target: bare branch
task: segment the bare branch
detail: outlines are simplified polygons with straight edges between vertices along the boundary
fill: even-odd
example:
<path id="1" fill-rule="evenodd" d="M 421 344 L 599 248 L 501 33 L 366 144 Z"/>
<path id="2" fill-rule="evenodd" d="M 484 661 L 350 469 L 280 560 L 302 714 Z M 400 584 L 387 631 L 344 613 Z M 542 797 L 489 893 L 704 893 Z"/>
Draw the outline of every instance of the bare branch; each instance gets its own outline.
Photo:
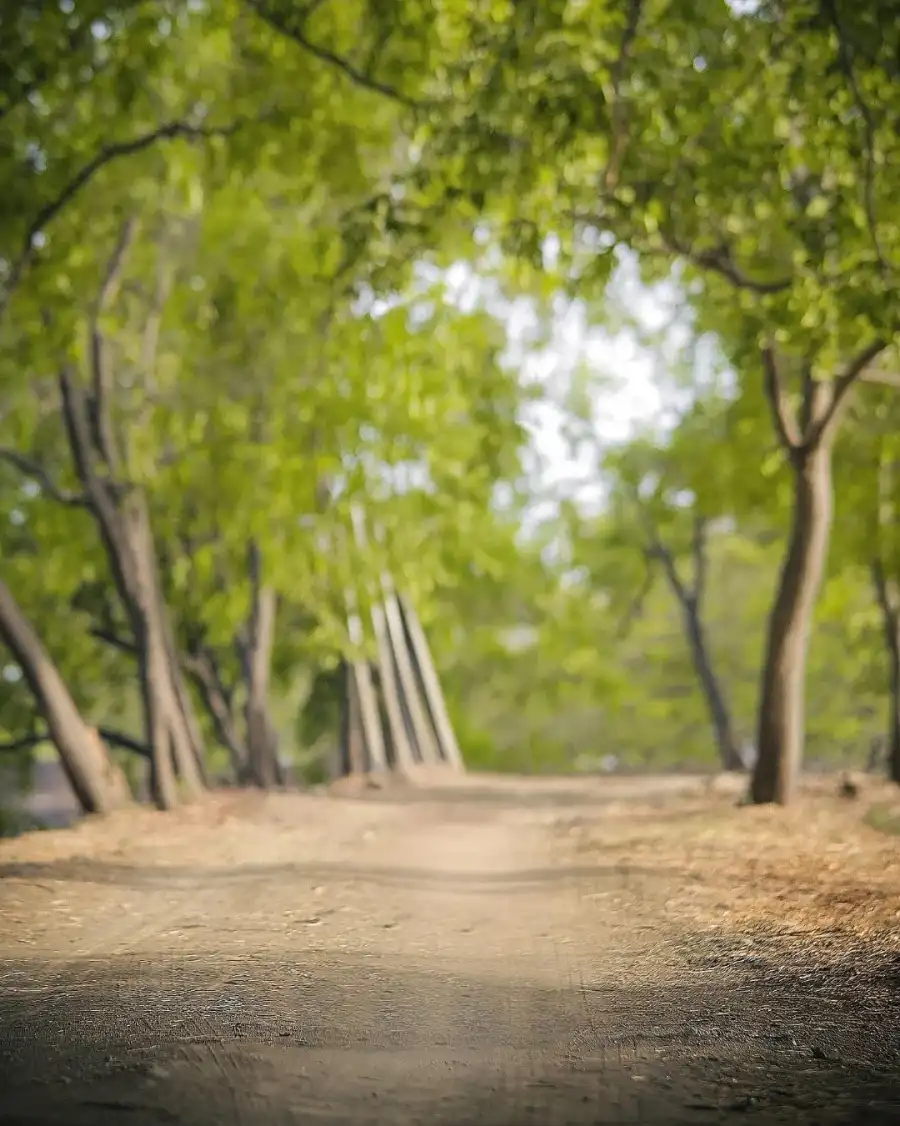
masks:
<path id="1" fill-rule="evenodd" d="M 309 9 L 302 10 L 294 19 L 274 11 L 261 0 L 247 0 L 248 4 L 264 22 L 281 34 L 292 40 L 314 57 L 340 71 L 355 85 L 379 94 L 410 108 L 418 108 L 422 105 L 393 86 L 375 79 L 370 74 L 360 70 L 349 61 L 327 48 L 310 40 L 305 33 L 305 23 L 310 13 Z"/>
<path id="2" fill-rule="evenodd" d="M 797 420 L 788 402 L 778 367 L 774 348 L 768 345 L 761 350 L 764 370 L 764 388 L 780 443 L 783 449 L 793 455 L 802 447 L 802 437 Z"/>
<path id="3" fill-rule="evenodd" d="M 45 494 L 56 502 L 69 507 L 90 508 L 90 502 L 83 493 L 76 493 L 61 489 L 55 484 L 44 467 L 32 459 L 12 449 L 0 447 L 0 461 L 4 461 L 14 466 L 21 474 L 34 480 Z"/>

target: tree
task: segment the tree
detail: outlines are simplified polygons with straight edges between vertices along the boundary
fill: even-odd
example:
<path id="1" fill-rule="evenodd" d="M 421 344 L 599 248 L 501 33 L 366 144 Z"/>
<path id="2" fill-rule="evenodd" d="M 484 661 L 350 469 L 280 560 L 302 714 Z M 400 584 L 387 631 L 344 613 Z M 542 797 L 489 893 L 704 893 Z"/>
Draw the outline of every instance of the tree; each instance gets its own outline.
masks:
<path id="1" fill-rule="evenodd" d="M 839 575 L 868 574 L 880 621 L 880 631 L 884 649 L 886 712 L 884 732 L 888 773 L 893 780 L 900 782 L 900 588 L 898 584 L 898 548 L 895 513 L 898 498 L 897 459 L 900 450 L 896 438 L 899 401 L 893 389 L 867 388 L 845 430 L 839 457 L 838 497 L 843 500 L 846 514 L 837 537 L 835 567 Z"/>
<path id="2" fill-rule="evenodd" d="M 85 722 L 62 677 L 7 586 L 0 580 L 0 637 L 18 664 L 47 723 L 49 735 L 58 750 L 61 764 L 83 811 L 87 813 L 107 813 L 125 804 L 130 796 L 123 776 L 110 759 L 97 731 Z"/>
<path id="3" fill-rule="evenodd" d="M 896 62 L 878 29 L 878 15 L 833 2 L 822 6 L 761 4 L 744 13 L 711 0 L 688 10 L 669 6 L 657 17 L 641 2 L 617 11 L 585 5 L 576 13 L 550 6 L 512 5 L 494 26 L 478 25 L 466 78 L 457 70 L 465 112 L 431 125 L 427 143 L 436 170 L 453 150 L 463 191 L 484 203 L 485 219 L 512 250 L 545 268 L 548 236 L 556 236 L 555 268 L 585 301 L 603 293 L 621 245 L 636 251 L 647 277 L 675 275 L 704 332 L 713 332 L 742 379 L 755 379 L 761 370 L 793 492 L 793 522 L 767 637 L 759 710 L 758 759 L 752 786 L 753 800 L 787 802 L 793 793 L 804 740 L 803 685 L 812 615 L 831 531 L 831 451 L 854 388 L 886 365 L 898 331 L 893 279 L 900 252 L 900 224 L 896 223 L 898 122 Z"/>
<path id="4" fill-rule="evenodd" d="M 228 357 L 234 379 L 241 357 L 264 367 L 273 353 L 260 355 L 259 340 L 286 310 L 276 291 L 289 263 L 278 224 L 290 213 L 291 254 L 314 253 L 293 293 L 294 310 L 307 303 L 297 327 L 311 356 L 317 324 L 338 296 L 346 304 L 357 296 L 361 275 L 335 294 L 340 275 L 379 230 L 381 212 L 338 226 L 342 211 L 365 205 L 393 161 L 395 112 L 378 101 L 364 110 L 358 93 L 307 53 L 285 56 L 268 24 L 232 5 L 228 12 L 179 11 L 164 19 L 152 4 L 95 5 L 67 21 L 58 14 L 32 11 L 19 72 L 22 89 L 11 90 L 2 127 L 12 139 L 3 169 L 22 206 L 10 210 L 0 231 L 0 249 L 6 269 L 0 303 L 5 314 L 4 354 L 10 399 L 24 404 L 38 392 L 40 410 L 28 412 L 37 430 L 13 426 L 4 456 L 47 495 L 57 493 L 53 473 L 70 471 L 60 451 L 68 449 L 80 488 L 76 502 L 94 519 L 122 613 L 102 601 L 107 620 L 94 625 L 137 655 L 156 801 L 166 808 L 176 800 L 174 771 L 188 792 L 201 788 L 204 756 L 176 651 L 178 633 L 163 595 L 157 526 L 166 485 L 186 476 L 185 424 L 191 405 L 206 404 L 215 392 L 210 354 L 188 346 L 184 293 L 205 277 L 214 294 L 200 293 L 201 313 L 221 322 L 224 307 L 258 314 L 261 304 L 249 287 L 265 273 L 273 287 L 263 293 L 267 323 L 257 314 Z M 271 772 L 271 726 L 263 715 L 272 631 L 273 590 L 260 576 L 260 559 L 272 570 L 277 527 L 262 528 L 266 546 L 260 552 L 251 520 L 235 523 L 225 549 L 256 560 L 245 576 L 251 603 L 240 632 L 230 615 L 250 691 L 247 706 L 251 748 L 261 770 Z M 234 261 L 197 260 L 190 244 L 230 225 L 229 249 L 240 243 L 229 207 L 243 207 L 247 285 L 223 285 Z M 294 379 L 263 404 L 248 402 L 247 442 L 272 455 L 258 431 L 260 406 L 270 422 L 302 386 Z M 281 164 L 282 144 L 301 155 L 286 175 L 265 177 Z M 303 193 L 306 212 L 272 193 Z M 248 188 L 257 202 L 255 225 L 247 221 Z M 306 119 L 305 146 L 297 146 L 296 122 Z M 163 435 L 157 426 L 180 414 L 180 423 Z M 231 460 L 234 482 L 239 478 L 243 449 Z M 281 333 L 282 380 L 289 335 Z M 223 112 L 220 122 L 210 120 L 210 103 Z M 260 96 L 277 101 L 280 118 Z"/>
<path id="5" fill-rule="evenodd" d="M 605 460 L 606 469 L 613 479 L 613 508 L 603 522 L 611 530 L 598 547 L 601 552 L 610 542 L 608 536 L 636 547 L 644 577 L 642 588 L 635 593 L 635 602 L 629 609 L 629 616 L 637 613 L 659 568 L 678 605 L 683 620 L 685 637 L 703 696 L 707 704 L 721 766 L 725 770 L 744 770 L 739 744 L 722 683 L 716 672 L 703 617 L 707 581 L 710 526 L 716 515 L 704 507 L 704 498 L 692 491 L 687 480 L 678 480 L 678 450 L 661 450 L 640 440 Z"/>

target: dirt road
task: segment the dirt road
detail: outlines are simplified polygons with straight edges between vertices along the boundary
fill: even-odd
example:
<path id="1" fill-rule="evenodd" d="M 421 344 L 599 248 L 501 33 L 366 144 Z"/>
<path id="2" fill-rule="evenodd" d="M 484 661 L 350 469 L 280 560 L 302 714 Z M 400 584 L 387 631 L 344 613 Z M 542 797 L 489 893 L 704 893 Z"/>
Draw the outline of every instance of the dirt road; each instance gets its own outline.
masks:
<path id="1" fill-rule="evenodd" d="M 104 1126 L 294 1124 L 309 1122 L 512 1126 L 603 1123 L 900 1122 L 900 949 L 884 919 L 900 908 L 900 847 L 863 827 L 842 829 L 838 845 L 875 873 L 864 905 L 837 914 L 873 920 L 869 930 L 804 924 L 822 888 L 803 885 L 783 899 L 759 869 L 756 899 L 731 899 L 728 863 L 748 863 L 746 844 L 710 844 L 732 811 L 733 799 L 702 794 L 695 783 L 661 780 L 648 798 L 646 782 L 562 783 L 482 780 L 463 785 L 364 795 L 222 796 L 174 816 L 141 811 L 65 832 L 43 833 L 0 845 L 0 1122 Z M 810 840 L 810 820 L 793 826 Z"/>

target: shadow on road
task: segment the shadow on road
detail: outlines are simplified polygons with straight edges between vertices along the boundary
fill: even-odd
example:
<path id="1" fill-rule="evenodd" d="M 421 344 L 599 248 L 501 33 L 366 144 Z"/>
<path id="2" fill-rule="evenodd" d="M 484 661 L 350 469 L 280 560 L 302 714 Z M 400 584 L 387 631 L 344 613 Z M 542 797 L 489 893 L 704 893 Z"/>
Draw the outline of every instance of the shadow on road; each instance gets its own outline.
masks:
<path id="1" fill-rule="evenodd" d="M 145 1126 L 165 1122 L 191 1126 L 274 1126 L 315 1122 L 507 1126 L 627 1123 L 894 1123 L 900 1110 L 900 1029 L 897 982 L 871 965 L 863 983 L 859 963 L 812 972 L 804 966 L 770 965 L 756 970 L 691 974 L 676 986 L 615 984 L 545 988 L 442 972 L 442 965 L 411 965 L 386 958 L 305 952 L 294 962 L 251 957 L 146 962 L 133 956 L 102 966 L 86 961 L 39 976 L 33 962 L 0 965 L 0 1122 L 49 1126 Z"/>

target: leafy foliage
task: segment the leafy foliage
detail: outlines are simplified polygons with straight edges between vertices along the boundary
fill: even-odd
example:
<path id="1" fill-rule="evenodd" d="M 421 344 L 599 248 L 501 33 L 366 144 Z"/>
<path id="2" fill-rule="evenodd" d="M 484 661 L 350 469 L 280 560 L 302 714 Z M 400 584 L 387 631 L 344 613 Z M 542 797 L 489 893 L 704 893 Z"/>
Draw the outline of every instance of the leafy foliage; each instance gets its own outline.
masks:
<path id="1" fill-rule="evenodd" d="M 681 575 L 690 576 L 699 524 L 709 531 L 704 621 L 743 736 L 756 699 L 765 614 L 792 500 L 784 448 L 772 426 L 759 352 L 768 345 L 781 356 L 786 402 L 796 407 L 809 377 L 832 380 L 862 348 L 877 350 L 876 378 L 890 382 L 897 335 L 896 276 L 900 255 L 897 66 L 887 5 L 761 4 L 480 0 L 170 3 L 166 0 L 92 0 L 54 6 L 23 3 L 0 17 L 0 178 L 0 549 L 3 572 L 87 716 L 141 739 L 139 694 L 110 552 L 83 502 L 59 398 L 61 371 L 85 389 L 102 385 L 121 460 L 121 487 L 146 498 L 164 590 L 181 650 L 213 663 L 233 711 L 240 710 L 243 642 L 254 601 L 247 554 L 256 551 L 279 604 L 271 701 L 284 742 L 296 750 L 333 728 L 337 660 L 353 651 L 347 625 L 348 597 L 366 613 L 388 571 L 417 604 L 441 666 L 461 740 L 473 765 L 559 769 L 610 751 L 628 763 L 710 759 L 712 749 L 676 603 L 658 581 L 661 543 Z M 528 472 L 526 419 L 536 391 L 509 356 L 508 299 L 525 297 L 546 322 L 561 291 L 578 300 L 588 320 L 619 330 L 628 317 L 615 295 L 626 257 L 644 280 L 675 295 L 682 343 L 652 343 L 680 409 L 619 446 L 594 451 L 592 470 L 606 495 L 599 517 L 568 505 L 535 531 L 531 511 L 541 486 Z M 872 737 L 885 670 L 880 620 L 869 590 L 873 556 L 897 576 L 894 391 L 862 386 L 837 442 L 838 527 L 810 673 L 810 753 L 824 757 Z M 23 682 L 8 668 L 0 682 L 0 733 L 14 743 L 41 726 Z M 449 267 L 462 267 L 483 285 L 469 302 L 453 296 Z M 592 421 L 573 394 L 568 422 L 592 442 Z"/>

